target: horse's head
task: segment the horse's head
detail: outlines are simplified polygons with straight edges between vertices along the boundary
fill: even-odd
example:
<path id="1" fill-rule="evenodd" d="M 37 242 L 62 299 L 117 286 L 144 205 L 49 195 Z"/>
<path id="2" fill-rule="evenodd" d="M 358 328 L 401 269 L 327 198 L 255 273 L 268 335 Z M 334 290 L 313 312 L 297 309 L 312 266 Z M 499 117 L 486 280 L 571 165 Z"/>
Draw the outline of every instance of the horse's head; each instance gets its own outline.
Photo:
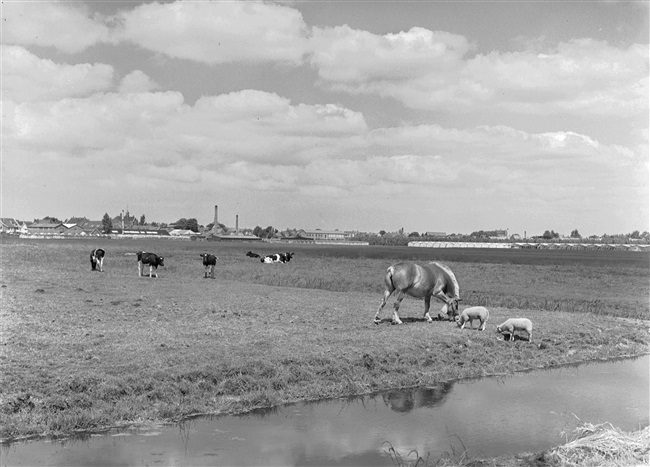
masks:
<path id="1" fill-rule="evenodd" d="M 447 314 L 448 318 L 451 320 L 458 316 L 458 303 L 463 300 L 459 298 L 451 298 L 443 307 L 442 311 Z"/>

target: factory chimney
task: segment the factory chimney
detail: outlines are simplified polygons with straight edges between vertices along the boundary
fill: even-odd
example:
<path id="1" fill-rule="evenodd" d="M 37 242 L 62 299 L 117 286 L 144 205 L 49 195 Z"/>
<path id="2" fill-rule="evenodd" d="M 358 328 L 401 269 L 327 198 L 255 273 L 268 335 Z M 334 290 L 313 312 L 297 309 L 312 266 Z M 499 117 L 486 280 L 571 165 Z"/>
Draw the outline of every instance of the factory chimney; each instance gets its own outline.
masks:
<path id="1" fill-rule="evenodd" d="M 238 217 L 238 215 L 236 215 L 236 235 L 239 235 Z"/>
<path id="2" fill-rule="evenodd" d="M 218 222 L 218 207 L 216 204 L 214 207 L 214 221 L 213 232 L 215 232 L 216 234 L 218 227 L 219 229 Z"/>

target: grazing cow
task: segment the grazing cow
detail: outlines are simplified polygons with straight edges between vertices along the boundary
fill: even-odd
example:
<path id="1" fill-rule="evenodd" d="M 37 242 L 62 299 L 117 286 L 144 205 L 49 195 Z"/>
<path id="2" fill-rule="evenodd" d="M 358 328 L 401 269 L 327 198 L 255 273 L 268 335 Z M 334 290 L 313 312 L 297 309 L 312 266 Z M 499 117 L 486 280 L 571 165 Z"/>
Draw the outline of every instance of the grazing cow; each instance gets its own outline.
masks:
<path id="1" fill-rule="evenodd" d="M 378 310 L 373 321 L 377 324 L 381 321 L 379 317 L 382 310 L 391 294 L 397 289 L 396 300 L 394 304 L 393 324 L 402 324 L 398 315 L 398 311 L 402 301 L 406 295 L 416 298 L 423 298 L 425 305 L 424 316 L 429 322 L 433 321 L 429 314 L 431 296 L 445 303 L 441 311 L 446 313 L 451 321 L 458 312 L 458 304 L 461 300 L 459 294 L 459 285 L 452 271 L 444 264 L 437 262 L 431 262 L 423 266 L 410 262 L 399 262 L 389 267 L 384 278 L 385 291 Z"/>
<path id="2" fill-rule="evenodd" d="M 251 251 L 250 251 L 246 253 L 246 257 L 247 256 L 251 258 L 260 258 L 260 255 Z"/>
<path id="3" fill-rule="evenodd" d="M 208 278 L 208 273 L 210 278 L 215 279 L 214 273 L 214 269 L 216 265 L 216 262 L 218 258 L 214 255 L 206 253 L 200 255 L 203 260 L 203 264 L 205 267 L 205 271 L 204 278 Z"/>
<path id="4" fill-rule="evenodd" d="M 274 254 L 265 256 L 260 258 L 261 262 L 266 264 L 275 263 L 286 263 L 290 261 L 294 254 L 295 253 L 285 252 L 287 253 Z"/>
<path id="5" fill-rule="evenodd" d="M 90 256 L 91 270 L 99 270 L 99 272 L 103 272 L 103 260 L 105 256 L 105 250 L 100 248 L 92 250 Z"/>
<path id="6" fill-rule="evenodd" d="M 155 277 L 157 277 L 157 270 L 158 266 L 164 266 L 164 257 L 151 253 L 142 251 L 137 253 L 138 265 L 139 276 L 142 276 L 143 265 L 147 264 L 150 268 L 149 277 L 152 277 L 152 273 L 154 268 L 156 269 Z"/>

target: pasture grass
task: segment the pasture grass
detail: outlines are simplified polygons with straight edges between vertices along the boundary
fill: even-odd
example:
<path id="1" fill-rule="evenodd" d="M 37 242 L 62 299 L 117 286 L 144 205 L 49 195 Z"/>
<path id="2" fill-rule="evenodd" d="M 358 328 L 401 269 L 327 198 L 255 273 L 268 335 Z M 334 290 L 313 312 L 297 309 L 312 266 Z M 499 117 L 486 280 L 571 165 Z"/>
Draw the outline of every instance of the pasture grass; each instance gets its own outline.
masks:
<path id="1" fill-rule="evenodd" d="M 381 295 L 382 274 L 395 258 L 366 258 L 356 249 L 349 250 L 351 258 L 326 256 L 302 246 L 290 264 L 264 265 L 243 255 L 259 245 L 221 245 L 155 241 L 115 241 L 103 246 L 81 241 L 43 242 L 30 241 L 3 245 L 0 323 L 2 327 L 0 363 L 0 437 L 5 441 L 31 436 L 60 435 L 115 426 L 177 421 L 200 414 L 236 413 L 292 402 L 363 394 L 392 389 L 432 385 L 461 378 L 503 374 L 572 363 L 640 355 L 648 352 L 648 270 L 614 261 L 603 266 L 449 262 L 460 283 L 464 306 L 483 304 L 491 309 L 486 332 L 459 329 L 449 321 L 424 322 L 422 302 L 406 299 L 399 313 L 405 324 L 391 327 L 392 299 L 384 311 L 382 324 L 372 323 Z M 534 323 L 533 342 L 499 340 L 493 327 L 512 316 L 528 316 Z M 143 249 L 166 256 L 158 278 L 138 277 L 135 258 L 124 254 Z M 217 280 L 204 279 L 199 254 L 205 251 L 219 255 Z M 88 253 L 97 245 L 108 249 L 104 273 L 90 272 Z M 259 253 L 287 250 L 272 244 Z"/>

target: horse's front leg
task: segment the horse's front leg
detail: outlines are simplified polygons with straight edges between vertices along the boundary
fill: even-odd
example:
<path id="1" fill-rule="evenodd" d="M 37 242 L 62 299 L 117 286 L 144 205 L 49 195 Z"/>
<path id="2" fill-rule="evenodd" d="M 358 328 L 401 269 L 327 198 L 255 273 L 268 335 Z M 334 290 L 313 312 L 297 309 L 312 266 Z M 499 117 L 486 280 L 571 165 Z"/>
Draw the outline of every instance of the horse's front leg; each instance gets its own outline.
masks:
<path id="1" fill-rule="evenodd" d="M 432 322 L 433 321 L 429 313 L 430 307 L 431 297 L 432 296 L 428 295 L 424 298 L 424 306 L 425 304 L 424 313 L 424 318 L 426 318 L 428 322 Z"/>
<path id="2" fill-rule="evenodd" d="M 443 292 L 441 287 L 436 287 L 432 292 L 431 296 L 432 296 L 441 301 L 446 305 L 440 310 L 443 311 L 443 309 L 445 313 L 449 314 L 449 306 L 448 304 L 450 300 L 450 298 Z M 442 316 L 440 312 L 438 314 L 438 318 L 442 318 Z"/>
<path id="3" fill-rule="evenodd" d="M 439 300 L 446 304 L 441 311 L 444 310 L 447 314 L 450 321 L 455 313 L 452 307 L 450 311 L 452 298 L 450 297 L 442 291 L 442 288 L 438 288 L 436 287 L 433 292 L 432 295 Z"/>

